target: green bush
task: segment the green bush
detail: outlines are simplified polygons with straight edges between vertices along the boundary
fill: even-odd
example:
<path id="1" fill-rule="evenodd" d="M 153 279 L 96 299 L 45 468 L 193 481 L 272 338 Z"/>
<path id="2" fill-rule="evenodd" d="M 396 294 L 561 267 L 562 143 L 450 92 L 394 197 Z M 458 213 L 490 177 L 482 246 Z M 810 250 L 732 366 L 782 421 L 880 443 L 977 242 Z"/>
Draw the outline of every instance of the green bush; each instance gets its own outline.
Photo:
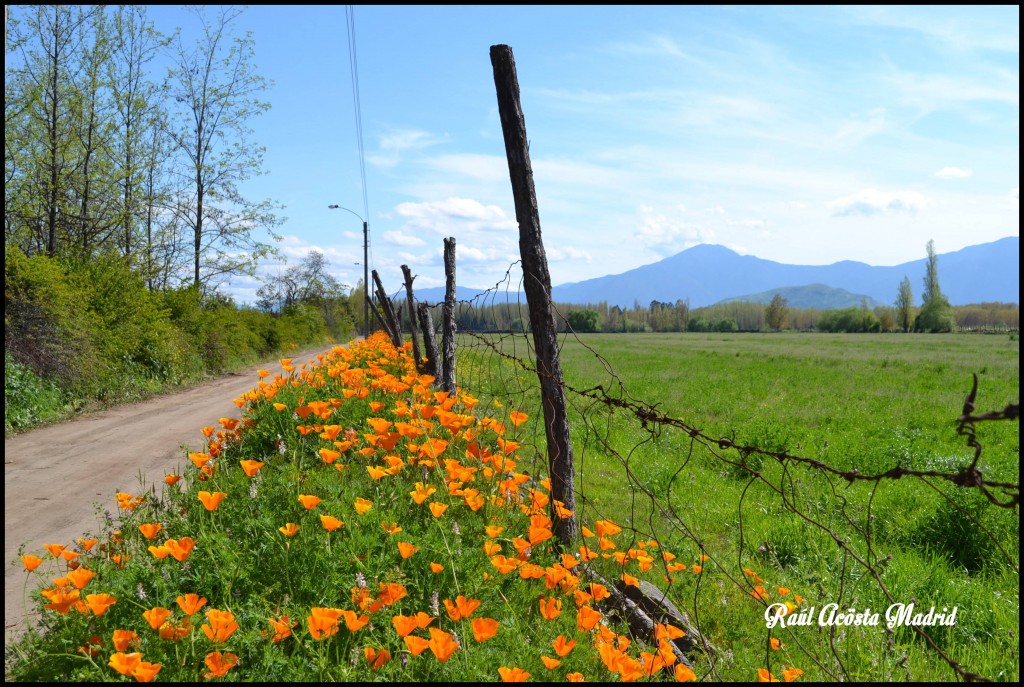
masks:
<path id="1" fill-rule="evenodd" d="M 5 353 L 5 432 L 39 424 L 59 417 L 64 411 L 63 396 L 56 385 L 39 377 L 29 368 L 14 361 L 9 353 Z"/>

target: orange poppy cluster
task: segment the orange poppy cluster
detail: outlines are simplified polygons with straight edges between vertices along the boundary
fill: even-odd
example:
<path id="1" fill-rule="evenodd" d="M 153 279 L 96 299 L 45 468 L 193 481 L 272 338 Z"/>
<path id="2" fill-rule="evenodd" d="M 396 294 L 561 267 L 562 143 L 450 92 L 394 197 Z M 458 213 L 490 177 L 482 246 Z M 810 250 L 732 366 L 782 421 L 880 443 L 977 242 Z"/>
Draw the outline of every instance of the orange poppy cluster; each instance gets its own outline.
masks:
<path id="1" fill-rule="evenodd" d="M 520 444 L 506 434 L 506 422 L 477 407 L 478 400 L 461 389 L 453 394 L 432 389 L 433 377 L 417 374 L 406 349 L 396 349 L 379 334 L 319 356 L 318 364 L 295 366 L 289 358 L 281 361 L 285 375 L 261 371 L 259 385 L 234 401 L 248 412 L 242 420 L 225 418 L 201 431 L 207 440 L 204 452 L 192 452 L 184 483 L 189 491 L 202 483 L 219 486 L 192 492 L 205 511 L 212 513 L 226 503 L 230 509 L 245 499 L 219 473 L 240 468 L 252 487 L 287 460 L 277 456 L 236 457 L 261 416 L 295 434 L 278 434 L 275 447 L 300 446 L 326 475 L 345 472 L 346 497 L 308 486 L 291 493 L 296 523 L 279 519 L 277 539 L 284 546 L 318 546 L 357 527 L 366 528 L 392 513 L 396 499 L 409 506 L 409 520 L 379 522 L 385 536 L 395 538 L 392 569 L 444 572 L 447 568 L 423 553 L 439 551 L 425 535 L 435 528 L 479 531 L 490 568 L 482 574 L 485 585 L 516 580 L 537 586 L 539 617 L 570 633 L 574 623 L 577 640 L 560 633 L 550 644 L 554 654 L 538 657 L 547 670 L 556 670 L 585 636 L 606 669 L 626 682 L 665 673 L 683 681 L 697 679 L 688 667 L 679 663 L 671 643 L 684 633 L 672 625 L 659 625 L 653 651 L 638 651 L 629 638 L 614 631 L 598 605 L 611 594 L 603 584 L 582 581 L 578 566 L 597 558 L 614 563 L 622 581 L 633 586 L 661 560 L 670 575 L 688 569 L 654 540 L 621 547 L 615 539 L 624 529 L 607 518 L 581 528 L 585 541 L 570 553 L 555 550 L 552 518 L 568 518 L 574 514 L 550 496 L 551 482 L 518 470 Z M 486 613 L 502 611 L 479 598 L 457 593 L 434 608 L 417 607 L 404 584 L 385 578 L 351 588 L 351 607 L 309 606 L 303 630 L 293 614 L 266 618 L 262 636 L 274 645 L 290 640 L 324 642 L 339 634 L 356 637 L 369 670 L 381 670 L 401 651 L 417 658 L 427 651 L 442 665 L 458 651 L 470 650 L 458 638 L 471 636 L 478 645 L 499 636 L 504 625 Z M 72 609 L 100 616 L 118 600 L 108 594 L 79 595 L 93 574 L 78 565 L 42 592 L 47 608 L 65 615 Z M 140 615 L 161 640 L 176 642 L 193 634 L 193 619 L 208 601 L 194 592 L 176 597 L 182 620 L 169 609 L 155 605 Z M 156 676 L 161 665 L 143 662 L 141 652 L 123 653 L 140 641 L 135 631 L 117 629 L 109 667 L 143 682 Z M 162 545 L 149 544 L 164 530 L 160 522 L 143 522 L 136 527 L 153 557 L 185 563 L 199 542 L 189 536 L 166 539 Z M 231 611 L 208 608 L 200 628 L 211 645 L 224 645 L 233 639 L 240 624 Z M 222 677 L 238 665 L 238 655 L 217 650 L 205 654 L 206 679 Z M 104 555 L 120 567 L 132 556 L 117 532 L 104 547 Z M 497 676 L 504 681 L 523 681 L 532 675 L 518 666 L 500 666 Z M 146 500 L 118 492 L 118 508 L 131 514 Z M 80 553 L 53 544 L 49 553 L 71 566 Z M 505 419 L 517 429 L 530 419 L 522 410 L 508 410 Z M 30 554 L 21 558 L 27 571 L 35 570 L 44 560 Z M 351 508 L 358 522 L 347 527 L 339 515 Z M 757 601 L 769 598 L 763 586 L 755 585 L 750 593 Z M 398 637 L 389 641 L 378 628 L 394 627 Z M 183 484 L 182 475 L 167 475 L 168 486 Z M 799 668 L 782 671 L 786 680 L 799 678 Z M 570 670 L 564 679 L 582 682 L 584 675 Z M 96 652 L 101 644 L 87 643 L 80 651 Z M 323 526 L 303 529 L 307 517 Z M 698 576 L 704 568 L 697 563 L 688 568 Z M 365 497 L 351 493 L 365 483 Z"/>

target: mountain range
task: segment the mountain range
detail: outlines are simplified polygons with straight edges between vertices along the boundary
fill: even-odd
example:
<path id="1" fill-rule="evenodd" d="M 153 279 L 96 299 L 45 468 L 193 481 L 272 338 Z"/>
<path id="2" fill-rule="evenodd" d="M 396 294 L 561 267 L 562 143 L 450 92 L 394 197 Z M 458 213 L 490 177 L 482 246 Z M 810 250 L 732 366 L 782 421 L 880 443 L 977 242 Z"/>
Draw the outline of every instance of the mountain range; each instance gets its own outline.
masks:
<path id="1" fill-rule="evenodd" d="M 800 302 L 790 306 L 827 308 L 847 307 L 839 289 L 849 293 L 850 304 L 860 305 L 866 296 L 870 303 L 894 303 L 902 278 L 909 278 L 916 303 L 920 303 L 927 258 L 891 266 L 872 266 L 861 262 L 843 261 L 824 266 L 792 265 L 739 254 L 721 245 L 701 244 L 659 261 L 621 273 L 553 287 L 553 300 L 560 303 L 594 304 L 603 301 L 628 308 L 636 302 L 646 306 L 653 300 L 673 303 L 677 300 L 688 301 L 691 308 L 701 307 L 727 300 L 747 300 L 766 302 L 776 293 L 800 293 Z M 936 256 L 940 287 L 952 305 L 997 301 L 1019 303 L 1019 237 L 1013 236 Z M 444 289 L 439 287 L 417 292 L 417 298 L 431 302 L 443 301 Z M 469 299 L 479 294 L 481 290 L 459 287 L 458 299 Z M 507 296 L 499 295 L 486 301 L 504 300 Z M 506 298 L 513 300 L 519 295 L 511 292 Z"/>

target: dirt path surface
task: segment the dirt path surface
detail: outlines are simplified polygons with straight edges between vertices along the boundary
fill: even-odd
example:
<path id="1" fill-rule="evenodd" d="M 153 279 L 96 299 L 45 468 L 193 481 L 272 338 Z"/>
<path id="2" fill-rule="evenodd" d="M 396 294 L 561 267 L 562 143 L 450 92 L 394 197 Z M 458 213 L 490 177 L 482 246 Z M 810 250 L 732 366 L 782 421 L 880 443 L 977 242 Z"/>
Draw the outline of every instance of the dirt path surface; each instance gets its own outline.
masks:
<path id="1" fill-rule="evenodd" d="M 39 576 L 33 575 L 26 588 L 26 572 L 17 557 L 19 546 L 25 544 L 25 552 L 48 558 L 42 545 L 49 543 L 73 544 L 75 539 L 101 527 L 96 507 L 116 513 L 115 491 L 141 494 L 140 474 L 146 486 L 162 487 L 165 473 L 181 473 L 187 460 L 183 446 L 200 451 L 205 440 L 199 429 L 216 423 L 220 417 L 240 417 L 240 410 L 232 400 L 258 384 L 257 369 L 281 370 L 276 361 L 227 375 L 197 387 L 100 412 L 5 439 L 5 645 L 38 616 L 38 611 L 25 612 L 28 593 Z M 292 355 L 296 365 L 314 358 L 331 347 L 300 351 Z"/>

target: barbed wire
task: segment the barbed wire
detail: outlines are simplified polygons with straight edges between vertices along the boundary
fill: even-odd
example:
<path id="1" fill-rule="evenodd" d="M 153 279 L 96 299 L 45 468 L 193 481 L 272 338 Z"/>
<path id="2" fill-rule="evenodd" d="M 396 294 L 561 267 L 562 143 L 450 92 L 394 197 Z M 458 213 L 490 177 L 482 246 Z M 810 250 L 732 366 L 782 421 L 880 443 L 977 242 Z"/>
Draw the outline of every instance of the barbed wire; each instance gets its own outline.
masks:
<path id="1" fill-rule="evenodd" d="M 645 540 L 693 543 L 701 557 L 736 588 L 768 610 L 767 597 L 759 595 L 753 577 L 742 573 L 756 557 L 778 560 L 777 553 L 749 541 L 744 514 L 756 484 L 766 487 L 780 507 L 810 528 L 823 534 L 841 555 L 836 602 L 843 608 L 862 580 L 870 578 L 890 604 L 898 602 L 882 577 L 892 557 L 879 554 L 873 529 L 875 497 L 882 486 L 908 477 L 923 483 L 994 545 L 1004 563 L 1019 574 L 1017 562 L 989 529 L 938 485 L 978 491 L 993 506 L 1014 511 L 1019 503 L 1019 483 L 988 478 L 978 466 L 983 450 L 974 425 L 979 422 L 1019 419 L 1019 404 L 1010 404 L 1002 409 L 975 415 L 977 376 L 955 425 L 974 453 L 972 462 L 955 470 L 920 469 L 898 465 L 886 470 L 869 472 L 833 466 L 821 459 L 766 448 L 711 434 L 651 403 L 634 397 L 608 360 L 574 333 L 555 305 L 553 315 L 567 335 L 559 340 L 560 350 L 570 338 L 598 361 L 607 379 L 604 383 L 577 385 L 561 380 L 566 399 L 574 413 L 577 517 L 590 523 L 585 514 L 594 513 L 594 520 L 607 518 L 607 507 L 588 496 L 590 481 L 609 478 L 592 454 L 609 456 L 621 467 L 628 496 L 630 548 Z M 524 310 L 522 282 L 513 290 L 513 271 L 520 263 L 515 261 L 496 285 L 472 298 L 457 300 L 457 319 L 476 325 L 462 328 L 457 353 L 457 386 L 519 409 L 541 414 L 538 368 Z M 748 480 L 737 502 L 735 568 L 717 543 L 703 540 L 700 530 L 676 505 L 684 477 L 699 452 Z M 670 432 L 681 432 L 689 444 L 666 483 L 655 491 L 633 467 L 636 457 Z M 823 674 L 835 680 L 856 679 L 846 664 L 835 625 L 831 625 L 826 642 L 828 661 L 794 632 L 788 636 Z M 701 600 L 713 591 L 706 577 L 698 574 L 689 603 L 692 625 L 702 638 L 714 631 L 714 615 Z M 836 517 L 832 524 L 809 508 L 800 488 L 804 480 L 820 481 L 837 508 L 822 511 Z M 963 681 L 988 680 L 962 666 L 921 626 L 909 627 Z M 532 441 L 533 452 L 520 458 L 531 474 L 547 473 L 543 422 L 536 422 L 532 438 L 517 437 L 517 441 Z M 626 446 L 617 446 L 611 431 L 617 422 L 634 422 L 642 436 Z M 729 658 L 709 650 L 705 677 L 722 680 L 721 663 Z M 849 490 L 854 484 L 869 487 L 866 504 L 853 504 Z M 659 561 L 670 594 L 678 584 L 663 559 Z M 896 666 L 909 671 L 906 655 Z M 770 669 L 772 657 L 769 650 L 765 657 Z M 819 595 L 826 595 L 819 580 Z"/>

